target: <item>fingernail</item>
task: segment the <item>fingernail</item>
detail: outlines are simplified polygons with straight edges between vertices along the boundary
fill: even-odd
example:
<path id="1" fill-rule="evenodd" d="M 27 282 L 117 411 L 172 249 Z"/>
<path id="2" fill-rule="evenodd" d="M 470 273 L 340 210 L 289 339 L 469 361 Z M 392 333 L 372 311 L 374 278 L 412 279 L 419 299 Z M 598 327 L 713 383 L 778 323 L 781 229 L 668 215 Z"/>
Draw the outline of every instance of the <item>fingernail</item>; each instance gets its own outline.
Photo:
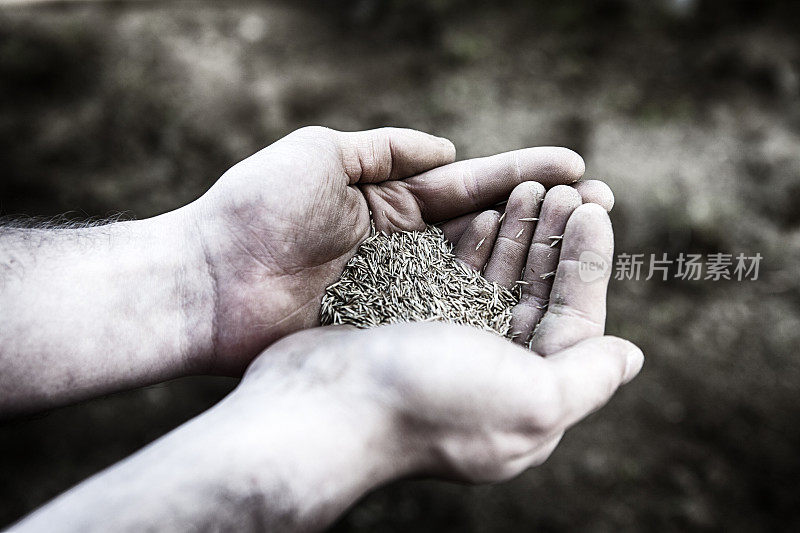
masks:
<path id="1" fill-rule="evenodd" d="M 623 379 L 624 384 L 632 380 L 640 371 L 643 365 L 644 359 L 642 351 L 639 348 L 635 347 L 630 351 L 628 352 L 626 360 L 626 366 Z"/>

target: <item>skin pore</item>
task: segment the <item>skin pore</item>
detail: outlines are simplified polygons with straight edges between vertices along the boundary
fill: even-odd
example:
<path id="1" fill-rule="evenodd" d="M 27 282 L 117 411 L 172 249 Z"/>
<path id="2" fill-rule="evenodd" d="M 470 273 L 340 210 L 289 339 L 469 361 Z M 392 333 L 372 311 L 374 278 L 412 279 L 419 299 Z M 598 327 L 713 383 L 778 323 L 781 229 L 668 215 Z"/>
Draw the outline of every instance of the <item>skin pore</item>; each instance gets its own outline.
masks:
<path id="1" fill-rule="evenodd" d="M 128 458 L 71 489 L 13 527 L 19 531 L 163 530 L 210 529 L 309 531 L 325 527 L 369 490 L 404 476 L 431 476 L 474 483 L 505 480 L 547 459 L 567 428 L 606 402 L 616 389 L 640 371 L 642 352 L 625 340 L 603 336 L 608 275 L 586 282 L 577 277 L 576 259 L 584 249 L 610 259 L 614 236 L 607 213 L 614 198 L 602 183 L 567 188 L 584 172 L 578 155 L 561 148 L 532 148 L 456 163 L 450 142 L 413 130 L 388 129 L 351 133 L 309 127 L 291 134 L 232 168 L 200 200 L 152 219 L 79 229 L 2 229 L 0 238 L 0 416 L 10 416 L 197 372 L 245 375 L 236 390 L 217 405 Z M 435 323 L 397 325 L 366 330 L 316 326 L 322 290 L 337 277 L 369 229 L 370 210 L 379 230 L 416 229 L 440 222 L 460 259 L 501 284 L 531 280 L 514 318 L 535 351 L 475 329 Z M 503 216 L 490 207 L 507 198 Z M 534 332 L 532 312 L 543 316 Z M 551 236 L 564 235 L 553 247 Z"/>

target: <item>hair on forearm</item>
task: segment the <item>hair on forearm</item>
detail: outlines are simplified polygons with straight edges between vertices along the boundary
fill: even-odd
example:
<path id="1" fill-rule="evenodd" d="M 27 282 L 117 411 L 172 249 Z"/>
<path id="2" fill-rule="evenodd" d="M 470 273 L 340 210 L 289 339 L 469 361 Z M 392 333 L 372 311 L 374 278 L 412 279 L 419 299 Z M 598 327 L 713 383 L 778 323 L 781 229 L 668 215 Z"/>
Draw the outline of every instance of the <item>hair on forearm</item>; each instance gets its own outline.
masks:
<path id="1" fill-rule="evenodd" d="M 42 246 L 53 245 L 66 241 L 74 243 L 89 237 L 104 236 L 102 229 L 115 223 L 133 220 L 132 214 L 123 212 L 104 217 L 93 217 L 77 218 L 73 212 L 50 217 L 21 215 L 8 215 L 0 216 L 0 288 L 11 275 L 21 276 L 27 261 L 35 258 L 37 252 Z"/>
<path id="2" fill-rule="evenodd" d="M 92 217 L 78 218 L 69 213 L 49 217 L 22 215 L 0 216 L 0 262 L 4 262 L 4 256 L 10 251 L 14 250 L 18 252 L 28 249 L 36 248 L 44 244 L 66 237 L 72 237 L 77 238 L 87 236 L 87 230 L 91 230 L 92 235 L 97 235 L 97 229 L 110 226 L 115 223 L 129 221 L 135 219 L 130 213 L 123 212 L 103 217 Z"/>
<path id="3" fill-rule="evenodd" d="M 75 216 L 75 212 L 69 212 L 49 217 L 32 215 L 0 215 L 0 233 L 5 230 L 68 230 L 92 228 L 104 226 L 118 222 L 134 220 L 136 218 L 129 212 L 120 212 L 103 217 Z"/>

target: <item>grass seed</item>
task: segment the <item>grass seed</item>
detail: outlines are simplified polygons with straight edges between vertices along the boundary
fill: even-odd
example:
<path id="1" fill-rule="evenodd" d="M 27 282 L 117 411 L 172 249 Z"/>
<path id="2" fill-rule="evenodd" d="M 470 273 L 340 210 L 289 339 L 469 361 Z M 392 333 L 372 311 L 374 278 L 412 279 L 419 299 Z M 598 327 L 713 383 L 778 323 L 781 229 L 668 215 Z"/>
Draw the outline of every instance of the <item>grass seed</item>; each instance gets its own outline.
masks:
<path id="1" fill-rule="evenodd" d="M 506 337 L 511 337 L 511 310 L 519 301 L 520 289 L 511 290 L 488 281 L 476 271 L 455 258 L 453 248 L 439 228 L 430 226 L 423 232 L 373 233 L 361 246 L 347 264 L 340 279 L 327 288 L 323 297 L 320 316 L 322 324 L 348 324 L 363 328 L 408 321 L 441 321 L 473 326 Z"/>

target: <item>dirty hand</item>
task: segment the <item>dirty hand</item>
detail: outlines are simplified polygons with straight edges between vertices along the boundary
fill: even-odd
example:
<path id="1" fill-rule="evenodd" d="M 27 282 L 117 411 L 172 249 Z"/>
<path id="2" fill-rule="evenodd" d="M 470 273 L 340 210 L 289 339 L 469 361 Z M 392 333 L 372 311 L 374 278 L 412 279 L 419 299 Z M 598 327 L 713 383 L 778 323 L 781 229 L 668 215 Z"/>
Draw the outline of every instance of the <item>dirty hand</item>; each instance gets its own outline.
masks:
<path id="1" fill-rule="evenodd" d="M 521 286 L 521 300 L 512 310 L 512 332 L 515 342 L 528 345 L 543 356 L 570 345 L 577 338 L 602 335 L 604 331 L 606 307 L 606 290 L 610 278 L 614 243 L 611 223 L 606 212 L 613 203 L 613 195 L 606 185 L 595 180 L 579 183 L 583 189 L 580 194 L 575 188 L 559 185 L 547 191 L 537 182 L 526 182 L 518 185 L 512 192 L 502 215 L 498 211 L 490 210 L 444 225 L 445 235 L 455 243 L 454 253 L 461 261 L 482 272 L 484 277 L 505 287 Z M 588 195 L 592 198 L 590 203 L 582 204 Z"/>
<path id="2" fill-rule="evenodd" d="M 594 291 L 582 292 L 572 261 L 561 261 L 552 291 L 565 295 L 558 308 L 548 310 L 536 337 L 542 351 L 534 353 L 497 336 L 468 327 L 436 323 L 408 323 L 363 330 L 342 326 L 315 328 L 296 333 L 276 343 L 253 362 L 238 389 L 228 398 L 225 419 L 247 435 L 234 440 L 263 451 L 262 441 L 282 452 L 258 464 L 279 465 L 289 481 L 276 482 L 274 468 L 261 469 L 255 477 L 261 481 L 251 485 L 261 501 L 274 501 L 287 484 L 299 497 L 280 510 L 262 509 L 261 522 L 298 530 L 323 528 L 366 492 L 390 480 L 411 476 L 432 476 L 473 483 L 503 481 L 545 461 L 559 442 L 565 430 L 607 402 L 616 389 L 636 376 L 644 362 L 640 349 L 625 340 L 596 334 L 594 320 L 582 325 L 583 315 L 596 317 L 605 301 Z M 566 233 L 579 247 L 582 230 L 605 214 L 598 206 L 583 206 L 572 215 Z M 274 439 L 275 427 L 283 430 L 283 438 Z M 249 456 L 244 447 L 238 456 Z M 286 516 L 298 521 L 289 525 Z"/>
<path id="3" fill-rule="evenodd" d="M 613 337 L 592 337 L 544 358 L 502 338 L 470 327 L 436 323 L 405 323 L 362 331 L 346 326 L 319 327 L 298 332 L 274 344 L 251 364 L 238 388 L 215 407 L 117 465 L 70 490 L 17 525 L 16 531 L 41 531 L 56 523 L 63 530 L 85 531 L 102 530 L 111 522 L 116 530 L 187 529 L 254 531 L 311 531 L 324 529 L 360 497 L 386 482 L 409 476 L 431 476 L 469 482 L 502 481 L 546 460 L 566 429 L 605 403 L 619 386 L 634 377 L 642 364 L 642 354 L 632 343 Z"/>
<path id="4" fill-rule="evenodd" d="M 422 229 L 426 223 L 445 221 L 446 232 L 463 225 L 465 214 L 478 212 L 505 199 L 515 186 L 535 180 L 548 187 L 577 181 L 583 172 L 583 160 L 565 148 L 532 148 L 457 163 L 451 142 L 412 130 L 391 129 L 346 133 L 320 128 L 302 128 L 231 168 L 204 196 L 182 208 L 147 219 L 76 228 L 0 226 L 0 292 L 0 389 L 0 416 L 19 414 L 190 374 L 215 373 L 239 375 L 256 355 L 280 337 L 317 324 L 323 289 L 336 280 L 370 229 L 370 210 L 378 231 Z M 563 188 L 583 198 L 609 205 L 610 191 L 596 181 Z"/>
<path id="5" fill-rule="evenodd" d="M 579 256 L 585 251 L 607 261 L 614 245 L 609 217 L 600 205 L 579 206 L 543 230 L 562 224 L 563 246 L 556 249 L 556 261 L 545 267 L 556 271 L 546 288 L 552 300 L 539 324 L 532 340 L 533 352 L 499 337 L 467 327 L 434 323 L 409 323 L 362 330 L 343 326 L 308 329 L 280 340 L 253 362 L 238 389 L 230 396 L 230 420 L 242 418 L 238 426 L 251 428 L 256 434 L 242 441 L 259 442 L 258 431 L 268 435 L 271 427 L 300 427 L 295 434 L 308 445 L 279 447 L 295 450 L 286 463 L 309 475 L 295 477 L 307 486 L 294 488 L 305 496 L 289 514 L 307 519 L 297 529 L 324 527 L 365 492 L 398 477 L 425 475 L 470 482 L 503 481 L 545 460 L 557 445 L 566 429 L 607 402 L 617 388 L 637 375 L 644 361 L 641 351 L 628 341 L 603 335 L 608 272 L 581 274 Z M 539 267 L 539 254 L 527 244 L 508 258 Z M 565 205 L 572 193 L 555 191 L 541 209 L 546 210 Z M 509 270 L 508 279 L 486 266 L 486 272 L 500 282 L 512 282 L 518 269 Z M 280 424 L 265 415 L 265 411 L 283 411 L 283 418 L 302 421 Z M 325 499 L 308 498 L 324 482 L 330 491 Z M 524 299 L 514 317 L 529 318 L 529 303 Z M 496 245 L 485 261 L 505 253 Z M 516 210 L 516 199 L 508 205 L 509 216 Z M 461 260 L 474 259 L 461 248 Z"/>
<path id="6" fill-rule="evenodd" d="M 272 346 L 251 365 L 236 395 L 266 395 L 252 404 L 267 405 L 267 396 L 283 389 L 314 395 L 301 383 L 318 383 L 321 396 L 332 395 L 329 405 L 341 404 L 342 411 L 362 421 L 382 419 L 378 427 L 393 434 L 386 440 L 401 448 L 392 456 L 412 472 L 431 473 L 468 481 L 491 481 L 505 479 L 547 458 L 566 428 L 606 402 L 619 385 L 635 377 L 643 362 L 642 352 L 628 341 L 603 335 L 606 304 L 605 297 L 610 271 L 581 272 L 581 256 L 588 252 L 593 259 L 609 262 L 613 247 L 613 234 L 606 210 L 595 204 L 575 206 L 561 218 L 545 211 L 555 209 L 562 213 L 570 198 L 579 204 L 568 188 L 555 187 L 545 196 L 540 227 L 547 232 L 558 226 L 563 244 L 555 250 L 555 260 L 544 267 L 554 272 L 545 288 L 552 299 L 546 310 L 536 309 L 538 326 L 530 342 L 534 353 L 504 339 L 467 327 L 430 323 L 405 324 L 362 330 L 340 327 L 316 328 L 291 335 Z M 516 254 L 509 254 L 499 239 L 475 266 L 486 269 L 486 275 L 501 283 L 513 283 L 522 267 L 493 270 L 495 258 L 516 261 L 540 269 L 539 254 L 529 239 L 525 246 L 511 246 Z M 529 202 L 528 212 L 519 212 L 521 187 L 512 194 L 505 217 L 539 214 L 539 202 Z M 515 317 L 529 317 L 527 298 Z M 476 259 L 462 248 L 456 250 L 463 261 Z"/>
<path id="7" fill-rule="evenodd" d="M 532 339 L 533 352 L 505 339 L 469 327 L 435 323 L 408 323 L 363 330 L 342 326 L 306 329 L 281 339 L 253 361 L 237 389 L 216 406 L 135 455 L 75 488 L 18 524 L 20 531 L 38 529 L 53 523 L 68 523 L 73 530 L 87 530 L 113 519 L 118 529 L 140 530 L 171 523 L 178 529 L 187 523 L 210 529 L 309 531 L 324 528 L 361 496 L 383 483 L 406 476 L 425 475 L 471 482 L 503 481 L 547 459 L 566 429 L 606 402 L 620 385 L 635 377 L 644 362 L 641 351 L 626 340 L 602 335 L 607 275 L 584 277 L 574 254 L 587 250 L 605 258 L 614 244 L 606 210 L 596 205 L 581 205 L 568 217 L 550 292 L 550 303 Z M 135 500 L 147 513 L 136 512 L 129 503 Z M 462 253 L 462 261 L 475 259 Z"/>
<path id="8" fill-rule="evenodd" d="M 531 148 L 455 163 L 455 149 L 449 141 L 417 131 L 391 128 L 348 133 L 310 126 L 296 131 L 229 169 L 205 195 L 186 208 L 207 268 L 207 285 L 213 307 L 213 330 L 203 349 L 208 371 L 238 375 L 258 352 L 286 334 L 319 324 L 319 307 L 324 288 L 340 277 L 343 267 L 370 230 L 370 212 L 379 231 L 413 230 L 484 209 L 505 199 L 517 184 L 534 180 L 547 187 L 576 182 L 585 170 L 581 157 L 568 149 L 548 147 Z M 593 202 L 598 193 L 595 187 L 578 189 Z"/>

